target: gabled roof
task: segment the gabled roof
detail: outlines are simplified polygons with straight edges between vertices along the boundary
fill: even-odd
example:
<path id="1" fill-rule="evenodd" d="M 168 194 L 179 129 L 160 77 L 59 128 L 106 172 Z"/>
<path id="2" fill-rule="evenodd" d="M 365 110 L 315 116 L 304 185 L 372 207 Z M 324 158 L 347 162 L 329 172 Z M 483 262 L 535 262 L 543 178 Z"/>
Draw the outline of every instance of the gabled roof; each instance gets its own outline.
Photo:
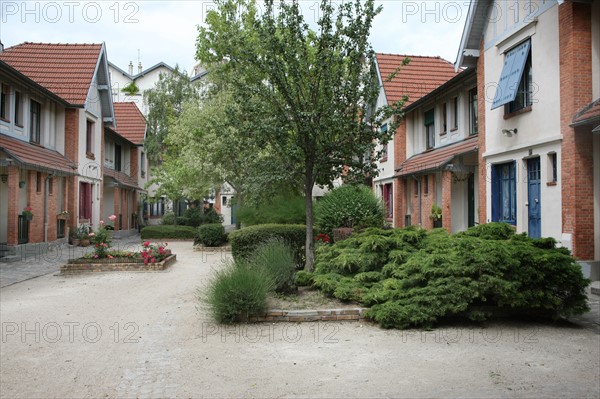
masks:
<path id="1" fill-rule="evenodd" d="M 491 9 L 492 0 L 477 0 L 471 2 L 469 8 L 463 31 L 455 65 L 456 70 L 463 67 L 474 67 L 479 56 L 480 42 L 482 36 L 488 19 L 487 16 Z"/>
<path id="2" fill-rule="evenodd" d="M 147 124 L 143 115 L 134 102 L 114 102 L 115 117 L 117 124 L 117 128 L 114 129 L 117 133 L 136 145 L 143 145 L 145 137 Z"/>
<path id="3" fill-rule="evenodd" d="M 40 85 L 6 63 L 0 59 L 0 73 L 9 77 L 9 79 L 13 80 L 27 87 L 31 92 L 41 96 L 45 96 L 65 106 L 69 106 L 69 103 L 44 87 Z"/>
<path id="4" fill-rule="evenodd" d="M 404 111 L 407 112 L 414 110 L 414 109 L 426 104 L 430 100 L 435 98 L 435 97 L 443 94 L 445 90 L 447 90 L 454 86 L 455 87 L 458 82 L 466 80 L 473 76 L 476 76 L 476 69 L 471 68 L 464 70 L 460 71 L 457 75 L 432 91 L 428 94 L 422 97 L 405 108 Z M 463 82 L 464 85 L 467 82 Z"/>
<path id="5" fill-rule="evenodd" d="M 574 115 L 571 126 L 575 126 L 591 124 L 600 124 L 600 98 L 599 98 L 584 107 L 578 112 Z"/>
<path id="6" fill-rule="evenodd" d="M 26 42 L 15 46 L 7 48 L 0 54 L 0 59 L 34 81 L 60 97 L 72 105 L 81 106 L 85 104 L 91 84 L 95 74 L 103 46 L 102 44 L 54 44 Z"/>
<path id="7" fill-rule="evenodd" d="M 136 180 L 133 178 L 122 172 L 116 171 L 105 166 L 104 165 L 103 170 L 104 176 L 110 177 L 120 184 L 120 185 L 136 189 L 140 189 Z"/>
<path id="8" fill-rule="evenodd" d="M 439 57 L 402 55 L 392 54 L 376 53 L 376 60 L 377 66 L 388 104 L 398 101 L 404 96 L 408 96 L 408 101 L 403 105 L 406 106 L 419 99 L 454 77 L 458 73 L 455 72 L 453 64 Z M 388 77 L 400 66 L 405 58 L 409 58 L 410 62 L 405 66 L 401 67 L 395 77 L 389 82 Z"/>
<path id="9" fill-rule="evenodd" d="M 120 72 L 122 74 L 132 80 L 135 80 L 161 67 L 163 67 L 167 69 L 172 72 L 176 71 L 175 70 L 174 68 L 163 62 L 160 62 L 156 64 L 149 68 L 148 68 L 137 74 L 131 75 L 111 62 L 108 62 L 109 66 Z"/>
<path id="10" fill-rule="evenodd" d="M 25 142 L 0 133 L 0 149 L 10 155 L 16 163 L 33 169 L 53 171 L 62 174 L 75 174 L 77 167 L 74 162 L 56 151 Z"/>

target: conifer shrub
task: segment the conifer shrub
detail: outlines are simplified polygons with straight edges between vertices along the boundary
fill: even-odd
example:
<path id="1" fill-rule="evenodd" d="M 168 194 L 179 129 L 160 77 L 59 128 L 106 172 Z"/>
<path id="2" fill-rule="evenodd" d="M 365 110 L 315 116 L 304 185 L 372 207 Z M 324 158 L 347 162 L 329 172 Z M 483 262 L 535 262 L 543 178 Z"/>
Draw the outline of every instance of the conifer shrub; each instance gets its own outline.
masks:
<path id="1" fill-rule="evenodd" d="M 366 315 L 387 328 L 430 327 L 444 318 L 456 316 L 479 320 L 501 313 L 527 314 L 554 318 L 584 313 L 588 308 L 585 287 L 590 283 L 583 276 L 580 268 L 567 249 L 557 248 L 554 239 L 532 239 L 523 234 L 516 234 L 511 226 L 499 223 L 473 227 L 465 232 L 451 235 L 441 228 L 430 232 L 414 228 L 390 230 L 368 229 L 334 245 L 318 248 L 311 284 L 329 295 L 345 301 L 357 301 L 366 306 L 372 306 Z"/>

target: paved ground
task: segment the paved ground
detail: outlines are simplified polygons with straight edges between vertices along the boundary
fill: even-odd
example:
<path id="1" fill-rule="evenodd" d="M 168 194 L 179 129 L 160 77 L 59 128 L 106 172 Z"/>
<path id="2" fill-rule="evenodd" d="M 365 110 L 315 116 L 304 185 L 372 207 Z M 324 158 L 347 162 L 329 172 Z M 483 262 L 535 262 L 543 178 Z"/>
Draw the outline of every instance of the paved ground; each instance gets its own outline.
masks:
<path id="1" fill-rule="evenodd" d="M 225 255 L 193 252 L 189 241 L 168 244 L 178 256 L 178 262 L 165 272 L 112 273 L 63 277 L 48 274 L 2 288 L 0 292 L 0 318 L 2 329 L 0 352 L 0 398 L 59 397 L 434 397 L 545 397 L 600 398 L 600 335 L 590 327 L 569 324 L 547 325 L 532 323 L 491 323 L 484 325 L 441 327 L 432 331 L 387 331 L 367 323 L 327 323 L 242 325 L 226 328 L 213 324 L 197 300 L 198 293 Z"/>

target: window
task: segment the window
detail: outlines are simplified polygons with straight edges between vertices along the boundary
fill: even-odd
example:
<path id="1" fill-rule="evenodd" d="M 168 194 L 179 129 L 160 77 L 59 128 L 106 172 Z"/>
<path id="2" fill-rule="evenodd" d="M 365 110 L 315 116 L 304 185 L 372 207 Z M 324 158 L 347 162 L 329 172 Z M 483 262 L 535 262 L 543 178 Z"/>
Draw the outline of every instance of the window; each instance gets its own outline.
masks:
<path id="1" fill-rule="evenodd" d="M 549 173 L 549 183 L 556 183 L 557 181 L 558 168 L 557 163 L 557 154 L 555 153 L 549 153 L 548 156 L 549 166 L 551 173 Z"/>
<path id="2" fill-rule="evenodd" d="M 384 144 L 383 142 L 382 145 L 381 156 L 380 161 L 383 162 L 387 161 L 388 155 L 388 144 L 387 140 Z M 386 134 L 388 130 L 388 128 L 387 124 L 384 124 L 381 128 L 382 133 Z"/>
<path id="3" fill-rule="evenodd" d="M 517 209 L 516 202 L 516 187 L 515 162 L 503 163 L 505 164 L 494 165 L 492 169 L 492 221 L 497 222 L 505 222 L 511 224 L 516 225 L 516 214 Z"/>
<path id="4" fill-rule="evenodd" d="M 506 105 L 505 112 L 507 113 L 511 113 L 515 112 L 532 105 L 533 84 L 532 79 L 531 54 L 529 54 L 525 66 L 524 70 L 523 75 L 519 83 L 516 96 L 514 101 L 510 102 Z"/>
<path id="5" fill-rule="evenodd" d="M 36 191 L 37 193 L 41 193 L 42 191 L 42 177 L 41 172 L 37 172 L 36 175 Z"/>
<path id="6" fill-rule="evenodd" d="M 442 117 L 442 122 L 441 126 L 442 130 L 441 129 L 441 134 L 446 134 L 447 132 L 447 108 L 448 104 L 447 103 L 443 103 L 441 107 Z"/>
<path id="7" fill-rule="evenodd" d="M 435 143 L 435 139 L 434 138 L 435 134 L 434 125 L 434 110 L 432 109 L 425 112 L 424 119 L 425 119 L 426 141 L 426 149 L 428 150 L 433 148 Z"/>
<path id="8" fill-rule="evenodd" d="M 454 97 L 452 103 L 453 104 L 452 109 L 453 115 L 452 126 L 452 130 L 454 130 L 458 129 L 458 97 Z"/>
<path id="9" fill-rule="evenodd" d="M 469 91 L 469 134 L 472 135 L 478 134 L 478 103 L 477 88 L 474 88 Z"/>
<path id="10" fill-rule="evenodd" d="M 48 182 L 48 194 L 51 195 L 53 194 L 53 177 L 49 177 Z"/>
<path id="11" fill-rule="evenodd" d="M 41 104 L 31 99 L 30 106 L 30 127 L 29 125 L 30 133 L 30 141 L 34 143 L 40 144 L 41 138 L 41 129 L 40 131 L 41 123 Z"/>
<path id="12" fill-rule="evenodd" d="M 10 89 L 8 85 L 4 84 L 1 85 L 0 94 L 0 119 L 2 119 L 6 121 L 8 121 L 9 113 L 9 103 L 8 103 L 10 96 Z"/>
<path id="13" fill-rule="evenodd" d="M 93 138 L 94 126 L 94 122 L 87 120 L 86 127 L 86 154 L 93 157 L 93 142 L 94 136 Z"/>
<path id="14" fill-rule="evenodd" d="M 79 218 L 84 219 L 91 220 L 92 216 L 92 185 L 88 183 L 80 182 L 79 197 Z"/>
<path id="15" fill-rule="evenodd" d="M 150 209 L 150 216 L 160 216 L 164 215 L 164 198 L 162 197 L 156 197 L 151 200 Z"/>
<path id="16" fill-rule="evenodd" d="M 15 91 L 15 103 L 14 120 L 16 125 L 22 127 L 23 125 L 22 106 L 21 99 L 22 97 L 20 92 L 19 91 Z"/>
<path id="17" fill-rule="evenodd" d="M 145 177 L 146 172 L 145 163 L 145 154 L 143 150 L 141 153 L 140 159 L 141 165 L 141 176 L 144 177 Z"/>
<path id="18" fill-rule="evenodd" d="M 119 171 L 121 171 L 122 167 L 122 162 L 121 158 L 122 148 L 120 145 L 115 144 L 115 149 L 114 166 L 114 170 Z"/>
<path id="19" fill-rule="evenodd" d="M 530 54 L 531 44 L 530 40 L 526 40 L 506 53 L 503 68 L 498 83 L 491 110 L 505 105 L 505 112 L 514 112 L 531 105 L 532 83 L 531 52 Z"/>

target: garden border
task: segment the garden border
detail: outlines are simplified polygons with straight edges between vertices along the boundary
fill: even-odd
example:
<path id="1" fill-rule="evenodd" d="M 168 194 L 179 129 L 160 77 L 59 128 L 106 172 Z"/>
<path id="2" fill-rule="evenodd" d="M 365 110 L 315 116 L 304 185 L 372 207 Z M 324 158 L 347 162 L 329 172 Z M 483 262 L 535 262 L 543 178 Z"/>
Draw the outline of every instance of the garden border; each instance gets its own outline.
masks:
<path id="1" fill-rule="evenodd" d="M 248 318 L 248 322 L 304 322 L 327 321 L 359 321 L 365 319 L 364 314 L 369 308 L 351 308 L 349 309 L 335 309 L 313 310 L 283 310 L 275 309 L 267 311 L 265 314 L 257 316 L 251 316 Z"/>
<path id="2" fill-rule="evenodd" d="M 135 262 L 111 263 L 102 261 L 96 262 L 92 259 L 70 259 L 67 264 L 60 266 L 60 275 L 68 275 L 91 272 L 102 272 L 125 271 L 163 271 L 175 262 L 176 262 L 176 254 L 172 254 L 160 262 L 144 264 L 143 262 Z"/>

